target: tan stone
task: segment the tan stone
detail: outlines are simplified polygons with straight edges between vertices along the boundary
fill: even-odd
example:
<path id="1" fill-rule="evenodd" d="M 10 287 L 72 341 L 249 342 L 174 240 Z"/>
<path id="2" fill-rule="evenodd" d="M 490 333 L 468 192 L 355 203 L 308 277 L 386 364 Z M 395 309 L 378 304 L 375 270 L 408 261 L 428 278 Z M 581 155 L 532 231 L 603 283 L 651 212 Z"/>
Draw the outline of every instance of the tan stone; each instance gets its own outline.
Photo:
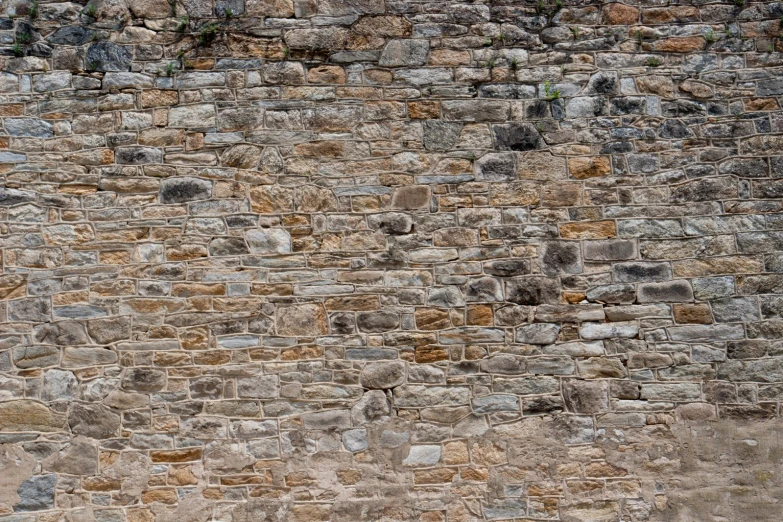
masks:
<path id="1" fill-rule="evenodd" d="M 610 25 L 632 25 L 637 23 L 639 18 L 639 9 L 619 3 L 613 2 L 604 6 L 602 15 L 603 17 L 603 23 Z"/>
<path id="2" fill-rule="evenodd" d="M 463 441 L 455 441 L 444 444 L 443 449 L 443 454 L 442 459 L 444 464 L 449 465 L 467 464 L 469 461 L 469 457 L 467 443 Z"/>
<path id="3" fill-rule="evenodd" d="M 277 334 L 283 336 L 314 336 L 326 334 L 328 330 L 325 310 L 323 306 L 319 304 L 303 304 L 299 305 L 284 305 L 277 308 Z"/>
<path id="4" fill-rule="evenodd" d="M 66 415 L 53 411 L 45 405 L 33 400 L 23 399 L 0 402 L 0 432 L 32 431 L 45 432 L 55 432 L 62 431 L 66 424 Z"/>
<path id="5" fill-rule="evenodd" d="M 616 226 L 614 221 L 600 221 L 596 222 L 581 222 L 565 224 L 560 226 L 560 233 L 562 238 L 567 239 L 602 239 L 611 238 L 616 236 Z"/>
<path id="6" fill-rule="evenodd" d="M 491 326 L 493 323 L 493 311 L 491 305 L 469 305 L 466 310 L 466 324 L 480 326 Z"/>
<path id="7" fill-rule="evenodd" d="M 705 304 L 675 304 L 673 307 L 673 312 L 676 323 L 685 323 L 708 324 L 713 322 L 711 311 L 709 305 Z"/>
<path id="8" fill-rule="evenodd" d="M 644 24 L 657 24 L 680 23 L 698 22 L 700 12 L 698 7 L 692 6 L 671 6 L 664 8 L 653 8 L 644 10 L 642 15 Z"/>
<path id="9" fill-rule="evenodd" d="M 672 270 L 675 277 L 699 277 L 723 274 L 738 274 L 757 273 L 763 271 L 763 261 L 760 257 L 736 255 L 734 256 L 728 256 L 698 259 L 680 260 L 672 262 Z"/>
<path id="10" fill-rule="evenodd" d="M 451 323 L 449 319 L 449 315 L 448 311 L 434 308 L 418 308 L 415 313 L 416 327 L 421 330 L 438 330 L 450 327 Z"/>
<path id="11" fill-rule="evenodd" d="M 584 179 L 605 176 L 611 174 L 611 159 L 607 156 L 597 156 L 595 157 L 576 157 L 568 159 L 568 170 L 575 179 Z"/>
<path id="12" fill-rule="evenodd" d="M 713 89 L 708 84 L 692 80 L 686 80 L 681 82 L 679 86 L 680 90 L 687 92 L 698 98 L 708 98 L 713 96 Z"/>
<path id="13" fill-rule="evenodd" d="M 150 452 L 150 457 L 153 462 L 173 462 L 171 463 L 194 461 L 202 459 L 202 448 L 189 448 L 187 449 L 165 450 L 155 450 Z"/>
<path id="14" fill-rule="evenodd" d="M 659 75 L 640 76 L 636 78 L 637 87 L 641 92 L 646 93 L 657 94 L 664 97 L 671 97 L 674 92 L 674 84 L 670 77 Z"/>
<path id="15" fill-rule="evenodd" d="M 703 49 L 706 43 L 705 39 L 701 36 L 694 36 L 692 37 L 680 37 L 668 38 L 656 41 L 652 44 L 652 48 L 657 51 L 683 53 L 694 52 Z"/>

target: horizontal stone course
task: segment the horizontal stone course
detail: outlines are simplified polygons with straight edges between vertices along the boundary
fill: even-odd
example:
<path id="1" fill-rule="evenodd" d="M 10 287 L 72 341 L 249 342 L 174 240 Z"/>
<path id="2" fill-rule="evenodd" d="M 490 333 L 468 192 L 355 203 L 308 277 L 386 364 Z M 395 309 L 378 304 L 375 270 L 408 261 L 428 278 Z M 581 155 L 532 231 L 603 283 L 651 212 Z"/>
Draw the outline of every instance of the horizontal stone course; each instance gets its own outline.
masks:
<path id="1" fill-rule="evenodd" d="M 777 436 L 783 397 L 783 9 L 780 2 L 750 0 L 670 3 L 637 1 L 421 2 L 409 0 L 104 0 L 78 3 L 18 0 L 0 8 L 0 522 L 139 522 L 555 520 L 564 521 L 779 520 L 781 444 Z"/>

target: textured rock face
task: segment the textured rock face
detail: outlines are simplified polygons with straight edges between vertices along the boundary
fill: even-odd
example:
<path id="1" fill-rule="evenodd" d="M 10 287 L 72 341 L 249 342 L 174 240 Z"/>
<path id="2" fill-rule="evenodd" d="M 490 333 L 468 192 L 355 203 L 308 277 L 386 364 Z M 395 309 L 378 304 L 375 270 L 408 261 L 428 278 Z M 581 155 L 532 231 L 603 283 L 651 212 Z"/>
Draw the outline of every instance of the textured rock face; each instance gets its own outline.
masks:
<path id="1" fill-rule="evenodd" d="M 81 2 L 11 0 L 0 8 L 0 522 L 522 521 L 778 521 L 783 490 L 781 402 L 783 394 L 783 3 L 770 1 L 717 0 L 695 2 L 320 0 L 95 0 Z"/>

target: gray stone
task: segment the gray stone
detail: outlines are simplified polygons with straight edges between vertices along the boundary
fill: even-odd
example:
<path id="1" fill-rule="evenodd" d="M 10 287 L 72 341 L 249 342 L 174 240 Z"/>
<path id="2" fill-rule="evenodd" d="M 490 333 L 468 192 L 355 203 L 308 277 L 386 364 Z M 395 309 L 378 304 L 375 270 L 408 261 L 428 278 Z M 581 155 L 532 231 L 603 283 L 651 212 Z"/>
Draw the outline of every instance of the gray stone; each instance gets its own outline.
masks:
<path id="1" fill-rule="evenodd" d="M 125 46 L 121 46 L 109 41 L 102 41 L 93 44 L 87 49 L 86 60 L 87 68 L 93 70 L 102 72 L 115 71 L 126 71 L 130 70 L 132 58 L 132 52 L 130 48 Z"/>
<path id="2" fill-rule="evenodd" d="M 58 452 L 51 455 L 42 463 L 45 470 L 74 475 L 83 475 L 88 476 L 96 474 L 98 470 L 99 450 L 97 443 L 85 437 L 77 436 L 73 440 Z"/>
<path id="3" fill-rule="evenodd" d="M 52 124 L 46 120 L 35 118 L 8 118 L 4 120 L 4 126 L 7 133 L 12 136 L 27 136 L 41 138 L 51 138 L 54 134 L 54 128 Z"/>
<path id="4" fill-rule="evenodd" d="M 481 157 L 475 164 L 476 174 L 476 179 L 484 181 L 512 181 L 517 179 L 517 159 L 515 153 L 489 153 Z"/>
<path id="5" fill-rule="evenodd" d="M 560 285 L 557 279 L 545 277 L 533 276 L 513 279 L 505 283 L 505 296 L 507 301 L 522 305 L 537 305 L 547 303 L 556 303 L 560 301 Z"/>
<path id="6" fill-rule="evenodd" d="M 555 324 L 543 324 L 540 323 L 536 324 L 526 325 L 516 329 L 515 334 L 516 342 L 542 345 L 554 343 L 557 339 L 560 330 L 560 326 Z"/>
<path id="7" fill-rule="evenodd" d="M 266 375 L 264 376 L 258 376 L 239 378 L 237 380 L 237 393 L 238 397 L 243 398 L 272 399 L 278 397 L 279 389 L 278 377 L 274 375 Z"/>
<path id="8" fill-rule="evenodd" d="M 403 460 L 403 464 L 407 466 L 431 466 L 436 464 L 440 461 L 441 455 L 441 446 L 437 445 L 415 445 L 410 447 L 407 457 Z"/>
<path id="9" fill-rule="evenodd" d="M 390 361 L 386 362 L 368 363 L 362 370 L 360 377 L 360 382 L 364 388 L 373 389 L 389 389 L 402 385 L 405 381 L 405 364 L 400 361 Z"/>
<path id="10" fill-rule="evenodd" d="M 350 426 L 350 415 L 348 410 L 330 410 L 316 413 L 309 413 L 302 416 L 302 420 L 305 428 L 307 429 L 324 430 L 345 428 Z"/>
<path id="11" fill-rule="evenodd" d="M 465 300 L 463 295 L 456 287 L 443 287 L 439 288 L 434 288 L 430 290 L 427 302 L 428 305 L 437 307 L 446 308 L 461 306 L 465 306 Z"/>
<path id="12" fill-rule="evenodd" d="M 714 318 L 718 322 L 750 322 L 760 320 L 759 305 L 755 298 L 749 297 L 738 297 L 736 298 L 729 298 L 717 299 L 710 302 Z"/>
<path id="13" fill-rule="evenodd" d="M 396 212 L 390 212 L 386 213 L 373 215 L 368 216 L 368 223 L 371 229 L 378 229 L 387 234 L 398 235 L 407 234 L 411 232 L 413 228 L 413 219 L 407 214 Z"/>
<path id="14" fill-rule="evenodd" d="M 471 279 L 467 284 L 465 288 L 466 302 L 498 302 L 503 301 L 503 293 L 500 282 L 496 279 L 491 277 L 480 277 L 482 278 Z"/>
<path id="15" fill-rule="evenodd" d="M 0 188 L 0 205 L 5 206 L 12 206 L 36 200 L 35 199 L 35 194 L 31 192 L 22 190 L 7 188 Z M 24 161 L 24 155 L 21 160 Z"/>
<path id="16" fill-rule="evenodd" d="M 343 432 L 342 437 L 342 441 L 345 448 L 352 453 L 362 451 L 368 448 L 367 429 L 354 429 Z"/>
<path id="17" fill-rule="evenodd" d="M 163 163 L 163 153 L 161 149 L 149 147 L 120 147 L 115 150 L 115 161 L 120 164 L 127 164 L 136 165 L 154 163 Z"/>
<path id="18" fill-rule="evenodd" d="M 107 407 L 100 404 L 73 403 L 70 408 L 70 412 L 68 416 L 68 424 L 72 432 L 75 434 L 96 439 L 103 439 L 112 437 L 116 435 L 120 426 L 120 416 Z"/>
<path id="19" fill-rule="evenodd" d="M 13 300 L 8 303 L 8 314 L 10 319 L 16 321 L 43 322 L 47 322 L 51 320 L 52 309 L 49 297 L 37 297 L 35 298 L 29 298 Z"/>
<path id="20" fill-rule="evenodd" d="M 625 323 L 584 323 L 580 328 L 580 336 L 585 339 L 593 340 L 598 339 L 625 338 L 634 338 L 638 336 L 639 332 L 639 328 L 637 324 L 633 322 Z"/>
<path id="21" fill-rule="evenodd" d="M 648 282 L 663 281 L 671 279 L 672 273 L 670 264 L 666 262 L 646 262 L 636 261 L 634 262 L 617 263 L 613 265 L 614 277 L 615 281 L 620 282 Z"/>
<path id="22" fill-rule="evenodd" d="M 453 122 L 446 122 L 438 120 L 428 120 L 424 122 L 423 131 L 423 141 L 425 148 L 429 150 L 446 151 L 453 149 L 456 144 L 463 126 L 462 124 Z"/>
<path id="23" fill-rule="evenodd" d="M 494 139 L 495 148 L 499 150 L 525 151 L 543 148 L 545 143 L 539 132 L 533 124 L 527 123 L 508 123 L 510 124 L 493 125 Z"/>
<path id="24" fill-rule="evenodd" d="M 44 372 L 43 385 L 41 395 L 41 399 L 48 402 L 62 400 L 70 400 L 76 398 L 76 394 L 78 386 L 78 382 L 73 372 L 54 369 Z"/>
<path id="25" fill-rule="evenodd" d="M 384 47 L 379 60 L 379 65 L 383 67 L 392 67 L 424 65 L 426 63 L 430 45 L 428 40 L 390 40 Z"/>
<path id="26" fill-rule="evenodd" d="M 472 408 L 475 413 L 480 414 L 493 413 L 505 411 L 512 411 L 517 412 L 520 410 L 518 398 L 512 395 L 490 395 L 473 399 L 472 404 Z"/>
<path id="27" fill-rule="evenodd" d="M 526 517 L 527 511 L 527 505 L 523 500 L 511 499 L 500 499 L 487 503 L 483 503 L 483 510 L 484 514 L 488 520 L 502 520 L 522 518 Z"/>
<path id="28" fill-rule="evenodd" d="M 212 182 L 198 178 L 184 177 L 165 179 L 161 184 L 160 189 L 160 197 L 161 203 L 179 203 L 207 199 L 211 196 L 212 190 Z"/>
<path id="29" fill-rule="evenodd" d="M 246 241 L 251 253 L 255 254 L 270 255 L 291 253 L 291 236 L 285 229 L 260 229 L 248 231 L 245 236 Z"/>
<path id="30" fill-rule="evenodd" d="M 693 300 L 693 291 L 688 281 L 682 280 L 677 280 L 673 281 L 660 283 L 644 283 L 639 285 L 637 292 L 638 294 L 637 298 L 639 303 L 674 302 L 688 302 Z"/>
<path id="31" fill-rule="evenodd" d="M 404 385 L 394 389 L 393 393 L 394 397 L 394 403 L 396 407 L 423 407 L 441 405 L 457 405 L 468 404 L 470 395 L 469 389 L 464 387 L 425 386 L 416 385 Z"/>
<path id="32" fill-rule="evenodd" d="M 48 37 L 48 41 L 53 44 L 62 45 L 81 46 L 93 40 L 94 31 L 82 26 L 66 26 L 58 28 L 58 29 Z"/>
<path id="33" fill-rule="evenodd" d="M 361 426 L 374 421 L 383 419 L 389 415 L 391 411 L 390 404 L 384 392 L 379 390 L 372 390 L 364 393 L 362 397 L 351 409 L 351 419 L 354 426 Z"/>
<path id="34" fill-rule="evenodd" d="M 566 113 L 568 118 L 580 118 L 602 116 L 606 111 L 606 103 L 603 97 L 596 96 L 594 97 L 578 97 L 572 98 L 566 101 Z"/>
<path id="35" fill-rule="evenodd" d="M 563 393 L 566 406 L 568 410 L 575 413 L 592 414 L 610 410 L 609 393 L 609 386 L 607 381 L 586 381 L 570 379 L 564 382 Z"/>
<path id="36" fill-rule="evenodd" d="M 396 329 L 400 323 L 398 314 L 390 312 L 370 312 L 358 314 L 356 324 L 360 332 L 377 333 L 384 332 Z"/>
<path id="37" fill-rule="evenodd" d="M 562 274 L 575 274 L 583 272 L 580 248 L 578 243 L 574 242 L 547 242 L 542 245 L 539 257 L 539 261 L 542 271 L 546 274 L 552 276 Z M 521 304 L 533 304 L 531 303 L 518 303 Z"/>
<path id="38" fill-rule="evenodd" d="M 603 285 L 591 288 L 586 293 L 586 297 L 588 301 L 592 301 L 615 304 L 630 304 L 634 302 L 636 298 L 636 290 L 633 284 L 615 284 L 613 285 Z"/>
<path id="39" fill-rule="evenodd" d="M 132 391 L 147 392 L 154 392 L 162 390 L 165 386 L 166 382 L 166 372 L 162 370 L 150 368 L 144 368 L 134 367 L 126 370 L 122 380 L 122 385 L 124 389 Z"/>
<path id="40" fill-rule="evenodd" d="M 14 511 L 19 512 L 26 512 L 47 510 L 54 508 L 54 503 L 55 487 L 57 480 L 57 476 L 53 474 L 33 476 L 23 482 L 19 487 L 16 492 L 20 500 L 14 507 Z"/>

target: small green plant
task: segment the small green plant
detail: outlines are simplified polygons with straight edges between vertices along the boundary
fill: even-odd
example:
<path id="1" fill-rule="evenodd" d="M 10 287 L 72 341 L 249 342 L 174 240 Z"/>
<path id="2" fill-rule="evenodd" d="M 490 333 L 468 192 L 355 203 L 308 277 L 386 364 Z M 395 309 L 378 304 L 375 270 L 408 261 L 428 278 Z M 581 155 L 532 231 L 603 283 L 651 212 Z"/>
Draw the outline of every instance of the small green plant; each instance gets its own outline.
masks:
<path id="1" fill-rule="evenodd" d="M 166 65 L 165 69 L 161 70 L 161 73 L 169 77 L 173 76 L 174 73 L 176 69 L 175 66 L 174 62 L 170 62 Z"/>
<path id="2" fill-rule="evenodd" d="M 90 18 L 95 18 L 96 10 L 96 6 L 93 4 L 88 4 L 81 13 Z"/>
<path id="3" fill-rule="evenodd" d="M 575 26 L 570 28 L 574 36 L 574 39 L 578 39 L 580 31 L 580 28 L 577 26 Z"/>
<path id="4" fill-rule="evenodd" d="M 93 61 L 91 61 L 87 63 L 86 68 L 88 72 L 93 72 L 97 71 L 97 63 Z"/>
<path id="5" fill-rule="evenodd" d="M 39 13 L 39 7 L 38 0 L 34 0 L 31 4 L 28 13 L 30 19 L 32 20 L 37 18 Z"/>
<path id="6" fill-rule="evenodd" d="M 284 46 L 283 49 L 283 55 L 286 60 L 290 57 L 290 49 L 288 46 Z"/>
<path id="7" fill-rule="evenodd" d="M 661 63 L 658 58 L 654 57 L 650 57 L 648 58 L 647 59 L 647 65 L 650 67 L 657 67 L 661 65 Z"/>
<path id="8" fill-rule="evenodd" d="M 484 47 L 489 47 L 493 45 L 493 39 L 490 37 L 486 37 L 484 43 L 483 42 Z"/>
<path id="9" fill-rule="evenodd" d="M 501 45 L 505 45 L 506 37 L 505 33 L 503 33 L 501 32 L 498 36 L 497 38 L 500 42 Z"/>
<path id="10" fill-rule="evenodd" d="M 20 57 L 24 56 L 25 52 L 24 48 L 21 44 L 17 42 L 12 47 L 12 51 L 15 57 Z"/>
<path id="11" fill-rule="evenodd" d="M 767 52 L 771 54 L 772 53 L 774 52 L 774 47 L 773 43 L 769 43 L 767 50 Z"/>
<path id="12" fill-rule="evenodd" d="M 230 8 L 232 7 L 226 7 L 225 10 L 224 14 L 226 19 L 231 19 L 234 15 L 233 10 Z"/>
<path id="13" fill-rule="evenodd" d="M 734 0 L 734 4 L 739 7 L 741 7 L 745 5 L 745 0 Z"/>
<path id="14" fill-rule="evenodd" d="M 188 17 L 186 16 L 182 16 L 179 20 L 176 30 L 177 32 L 182 33 L 184 32 L 188 25 Z"/>
<path id="15" fill-rule="evenodd" d="M 538 0 L 537 8 L 537 12 L 540 14 L 544 10 L 545 4 L 544 0 Z"/>
<path id="16" fill-rule="evenodd" d="M 519 65 L 518 60 L 516 57 L 512 57 L 510 64 L 512 69 L 516 71 L 518 69 Z"/>
<path id="17" fill-rule="evenodd" d="M 175 0 L 168 0 L 168 1 L 170 8 L 170 15 L 174 17 L 176 17 L 177 13 L 177 9 L 176 2 Z"/>
<path id="18" fill-rule="evenodd" d="M 706 41 L 710 44 L 716 42 L 718 39 L 716 32 L 712 29 L 710 29 L 704 36 Z"/>
<path id="19" fill-rule="evenodd" d="M 556 10 L 560 10 L 563 8 L 563 4 L 562 0 L 556 0 L 555 5 Z"/>
<path id="20" fill-rule="evenodd" d="M 17 42 L 24 45 L 30 43 L 31 39 L 32 38 L 30 33 L 28 32 L 22 32 L 24 33 L 19 33 L 17 36 Z"/>
<path id="21" fill-rule="evenodd" d="M 487 68 L 492 69 L 495 67 L 496 62 L 494 58 L 491 59 L 490 59 L 486 62 Z"/>
<path id="22" fill-rule="evenodd" d="M 637 31 L 636 34 L 638 44 L 641 46 L 643 42 L 643 35 L 641 31 Z"/>
<path id="23" fill-rule="evenodd" d="M 210 22 L 201 27 L 199 34 L 199 44 L 204 45 L 208 45 L 212 43 L 215 39 L 217 35 L 217 24 Z"/>
<path id="24" fill-rule="evenodd" d="M 544 84 L 545 97 L 547 101 L 552 101 L 560 98 L 561 94 L 560 90 L 553 87 L 549 82 L 550 81 L 545 81 Z"/>

